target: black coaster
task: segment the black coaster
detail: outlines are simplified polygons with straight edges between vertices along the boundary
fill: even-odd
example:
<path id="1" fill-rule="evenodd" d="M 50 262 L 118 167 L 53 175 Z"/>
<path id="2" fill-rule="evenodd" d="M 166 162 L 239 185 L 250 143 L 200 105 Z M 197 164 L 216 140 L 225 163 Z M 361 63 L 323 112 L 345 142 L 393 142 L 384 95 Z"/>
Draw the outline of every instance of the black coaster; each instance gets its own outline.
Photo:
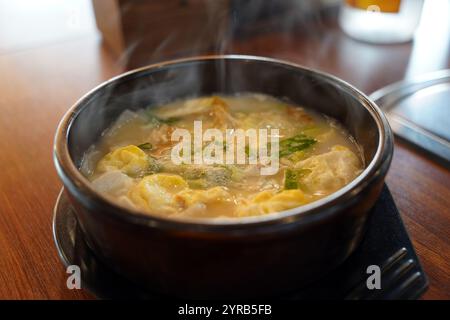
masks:
<path id="1" fill-rule="evenodd" d="M 320 280 L 307 287 L 299 288 L 298 293 L 280 298 L 287 299 L 416 299 L 425 292 L 428 283 L 394 202 L 387 187 L 385 186 L 370 218 L 368 229 L 360 246 L 341 266 Z M 65 265 L 77 265 L 81 268 L 82 282 L 82 288 L 87 289 L 98 298 L 107 299 L 161 299 L 166 297 L 153 294 L 131 282 L 122 276 L 112 271 L 98 260 L 86 244 L 81 231 L 77 224 L 76 217 L 65 195 L 61 192 L 54 210 L 53 228 L 54 238 L 60 257 Z M 367 279 L 373 272 L 367 273 L 367 268 L 372 265 L 379 266 L 381 271 L 381 289 L 368 289 L 366 283 Z"/>

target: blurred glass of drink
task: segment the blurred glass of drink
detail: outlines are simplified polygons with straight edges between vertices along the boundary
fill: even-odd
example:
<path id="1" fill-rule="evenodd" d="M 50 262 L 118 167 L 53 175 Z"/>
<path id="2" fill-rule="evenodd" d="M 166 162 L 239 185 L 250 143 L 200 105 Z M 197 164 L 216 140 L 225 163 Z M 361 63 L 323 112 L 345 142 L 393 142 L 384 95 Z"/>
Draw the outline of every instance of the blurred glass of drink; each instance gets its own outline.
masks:
<path id="1" fill-rule="evenodd" d="M 340 11 L 339 22 L 341 27 L 349 36 L 358 40 L 374 43 L 397 43 L 411 41 L 420 19 L 423 4 L 423 0 L 343 0 Z"/>

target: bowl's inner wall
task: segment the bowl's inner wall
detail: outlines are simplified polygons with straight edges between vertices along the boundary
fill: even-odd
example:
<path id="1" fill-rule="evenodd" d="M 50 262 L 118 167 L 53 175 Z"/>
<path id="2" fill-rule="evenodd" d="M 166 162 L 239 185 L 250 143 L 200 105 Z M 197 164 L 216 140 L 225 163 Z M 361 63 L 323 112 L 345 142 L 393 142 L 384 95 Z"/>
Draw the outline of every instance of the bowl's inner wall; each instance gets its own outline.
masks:
<path id="1" fill-rule="evenodd" d="M 215 94 L 233 94 L 249 92 L 261 93 L 284 99 L 317 111 L 339 120 L 349 131 L 363 148 L 366 165 L 374 157 L 378 145 L 379 137 L 376 121 L 364 106 L 366 102 L 350 89 L 339 82 L 307 70 L 270 61 L 264 61 L 240 59 L 216 59 L 184 62 L 177 64 L 141 71 L 116 80 L 102 87 L 81 102 L 82 106 L 69 131 L 69 152 L 76 165 L 80 166 L 84 152 L 100 138 L 101 134 L 126 109 L 135 110 L 152 105 L 159 105 L 178 99 Z"/>

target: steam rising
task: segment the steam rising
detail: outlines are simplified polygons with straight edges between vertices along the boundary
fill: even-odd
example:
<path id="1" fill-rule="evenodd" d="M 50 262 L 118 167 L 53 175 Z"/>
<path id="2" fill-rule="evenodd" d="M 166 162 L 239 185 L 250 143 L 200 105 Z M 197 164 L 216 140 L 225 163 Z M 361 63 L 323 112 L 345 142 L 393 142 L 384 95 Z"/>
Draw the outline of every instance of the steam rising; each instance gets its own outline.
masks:
<path id="1" fill-rule="evenodd" d="M 306 35 L 312 39 L 312 46 L 303 47 L 298 54 L 309 60 L 317 60 L 322 51 L 321 47 L 328 47 L 330 42 L 324 28 L 327 12 L 332 11 L 324 3 L 335 3 L 335 1 L 292 0 L 282 1 L 270 0 L 266 1 L 256 0 L 245 1 L 233 0 L 211 0 L 193 1 L 185 0 L 165 5 L 154 4 L 150 1 L 127 1 L 120 9 L 121 14 L 111 18 L 122 19 L 118 22 L 122 27 L 125 47 L 118 58 L 118 63 L 128 69 L 182 57 L 210 54 L 227 54 L 232 53 L 277 56 L 283 55 L 286 50 L 298 45 L 299 34 Z"/>

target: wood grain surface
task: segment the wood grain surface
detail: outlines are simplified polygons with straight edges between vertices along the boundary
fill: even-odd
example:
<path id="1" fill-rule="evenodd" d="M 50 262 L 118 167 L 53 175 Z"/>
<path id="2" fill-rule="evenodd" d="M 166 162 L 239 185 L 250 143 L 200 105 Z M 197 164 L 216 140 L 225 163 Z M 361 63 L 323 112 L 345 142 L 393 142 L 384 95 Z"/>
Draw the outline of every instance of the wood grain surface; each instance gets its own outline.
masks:
<path id="1" fill-rule="evenodd" d="M 8 47 L 8 43 L 0 43 L 0 62 L 0 299 L 93 299 L 85 290 L 68 290 L 65 286 L 67 275 L 58 257 L 52 237 L 52 212 L 61 183 L 57 177 L 52 160 L 53 137 L 59 120 L 67 109 L 83 94 L 101 82 L 124 71 L 118 60 L 111 55 L 96 32 L 92 30 L 73 37 L 40 43 L 34 41 L 31 46 Z M 390 83 L 415 74 L 450 67 L 450 30 L 435 29 L 432 38 L 427 30 L 434 19 L 425 15 L 417 39 L 412 43 L 376 46 L 355 41 L 342 34 L 335 22 L 321 24 L 314 34 L 301 30 L 295 30 L 288 36 L 276 32 L 264 33 L 246 39 L 234 39 L 225 46 L 227 52 L 263 55 L 286 59 L 335 74 L 368 93 Z M 430 280 L 430 286 L 423 299 L 450 299 L 450 173 L 447 167 L 405 142 L 397 139 L 392 166 L 387 178 L 387 182 L 406 225 L 420 259 Z M 439 45 L 439 50 L 426 50 Z M 430 60 L 425 66 L 424 59 Z"/>

